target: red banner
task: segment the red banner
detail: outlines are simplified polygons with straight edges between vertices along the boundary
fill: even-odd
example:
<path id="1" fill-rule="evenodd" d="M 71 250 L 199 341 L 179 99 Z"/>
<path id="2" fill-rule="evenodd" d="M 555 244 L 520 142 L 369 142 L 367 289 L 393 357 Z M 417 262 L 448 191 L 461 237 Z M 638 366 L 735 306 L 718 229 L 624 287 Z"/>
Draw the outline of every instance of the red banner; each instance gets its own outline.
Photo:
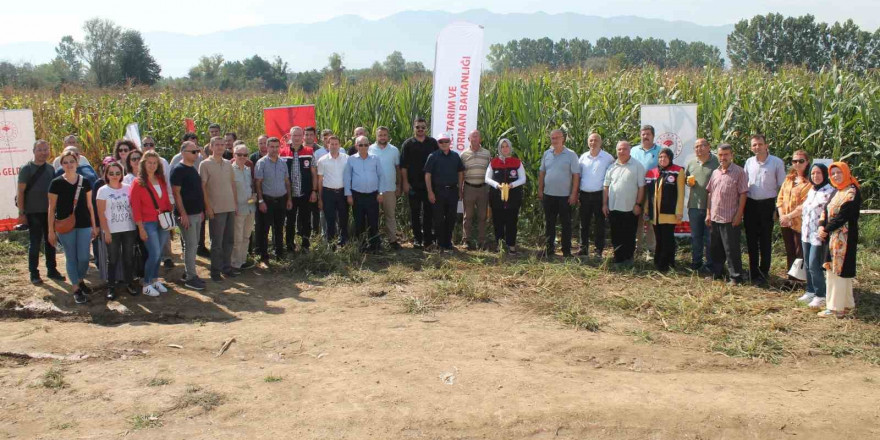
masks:
<path id="1" fill-rule="evenodd" d="M 196 129 L 195 128 L 195 123 L 193 118 L 185 118 L 185 132 L 194 133 L 195 133 Z"/>
<path id="2" fill-rule="evenodd" d="M 299 126 L 304 128 L 308 126 L 316 126 L 315 105 L 298 105 L 294 106 L 268 108 L 264 109 L 264 123 L 266 135 L 270 137 L 278 137 L 281 141 L 283 146 L 287 144 L 289 139 L 289 129 L 294 126 Z"/>

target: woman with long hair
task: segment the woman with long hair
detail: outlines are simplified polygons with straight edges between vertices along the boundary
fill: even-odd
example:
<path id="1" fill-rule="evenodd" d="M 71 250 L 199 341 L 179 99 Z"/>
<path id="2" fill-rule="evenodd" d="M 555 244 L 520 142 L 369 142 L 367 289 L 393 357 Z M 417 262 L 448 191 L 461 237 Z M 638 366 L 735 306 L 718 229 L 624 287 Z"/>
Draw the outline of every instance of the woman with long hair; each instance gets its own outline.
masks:
<path id="1" fill-rule="evenodd" d="M 847 164 L 843 162 L 833 162 L 829 168 L 830 180 L 837 191 L 828 204 L 820 222 L 818 236 L 829 245 L 824 266 L 826 273 L 826 289 L 827 293 L 826 310 L 818 313 L 819 317 L 843 317 L 855 307 L 853 292 L 853 280 L 856 274 L 856 261 L 858 237 L 859 233 L 858 222 L 861 206 L 860 184 L 852 175 Z"/>
<path id="2" fill-rule="evenodd" d="M 162 248 L 169 237 L 169 232 L 160 227 L 158 220 L 160 214 L 172 211 L 169 194 L 170 187 L 166 181 L 164 171 L 158 154 L 154 151 L 149 151 L 144 154 L 139 164 L 138 176 L 132 185 L 130 197 L 131 201 L 133 218 L 138 230 L 139 237 L 145 243 L 147 250 L 147 257 L 144 268 L 143 293 L 148 296 L 157 296 L 168 291 L 158 279 L 158 271 Z"/>
<path id="3" fill-rule="evenodd" d="M 133 295 L 137 295 L 137 290 L 132 286 L 133 280 L 133 266 L 134 258 L 133 253 L 136 236 L 136 227 L 133 220 L 130 198 L 130 186 L 121 182 L 124 175 L 123 166 L 117 162 L 112 162 L 105 166 L 104 177 L 105 185 L 98 190 L 96 203 L 98 210 L 101 229 L 101 238 L 107 250 L 109 266 L 107 271 L 108 283 L 107 300 L 115 299 L 115 291 L 120 281 L 126 286 L 129 293 Z M 118 278 L 118 266 L 121 261 L 122 279 Z"/>
<path id="4" fill-rule="evenodd" d="M 91 293 L 91 288 L 87 286 L 84 280 L 88 270 L 90 242 L 98 235 L 91 198 L 91 183 L 77 173 L 78 157 L 73 151 L 63 153 L 60 160 L 63 173 L 51 181 L 48 192 L 49 205 L 48 209 L 49 227 L 48 241 L 54 247 L 59 240 L 62 244 L 66 259 L 66 270 L 72 285 L 71 289 L 76 304 L 85 304 L 88 300 L 86 296 Z M 72 223 L 70 230 L 62 231 L 56 230 L 56 226 L 62 226 L 65 220 Z"/>
<path id="5" fill-rule="evenodd" d="M 806 279 L 806 293 L 797 300 L 807 304 L 812 308 L 824 308 L 826 303 L 826 295 L 825 276 L 823 266 L 828 244 L 818 237 L 819 221 L 825 210 L 826 206 L 833 196 L 836 190 L 830 183 L 827 166 L 818 163 L 812 165 L 809 175 L 812 185 L 802 206 L 801 231 L 801 238 Z"/>
<path id="6" fill-rule="evenodd" d="M 684 168 L 673 163 L 673 150 L 664 147 L 658 154 L 658 167 L 648 171 L 646 175 L 646 181 L 648 217 L 652 220 L 656 241 L 654 261 L 655 266 L 658 271 L 664 272 L 675 265 L 676 243 L 674 233 L 675 226 L 682 221 L 684 209 L 685 179 Z"/>
<path id="7" fill-rule="evenodd" d="M 802 213 L 802 207 L 812 186 L 807 171 L 810 159 L 806 151 L 797 149 L 792 156 L 790 170 L 782 184 L 777 197 L 776 205 L 787 258 L 786 273 L 797 258 L 803 258 L 803 250 L 801 241 Z M 789 279 L 794 280 L 791 276 Z"/>
<path id="8" fill-rule="evenodd" d="M 139 164 L 143 154 L 140 150 L 135 149 L 136 150 L 131 150 L 126 158 L 125 164 L 126 174 L 123 179 L 124 184 L 131 185 L 137 177 L 139 168 Z"/>
<path id="9" fill-rule="evenodd" d="M 128 140 L 116 140 L 114 147 L 114 151 L 113 158 L 118 162 L 125 168 L 127 156 L 132 152 L 138 149 L 132 141 Z"/>
<path id="10" fill-rule="evenodd" d="M 522 185 L 526 184 L 526 176 L 523 164 L 519 159 L 513 156 L 512 142 L 508 139 L 504 138 L 498 142 L 497 156 L 491 160 L 485 176 L 485 181 L 491 187 L 489 196 L 496 243 L 503 239 L 508 252 L 513 255 L 517 254 L 516 244 L 517 236 L 517 225 L 523 197 Z"/>

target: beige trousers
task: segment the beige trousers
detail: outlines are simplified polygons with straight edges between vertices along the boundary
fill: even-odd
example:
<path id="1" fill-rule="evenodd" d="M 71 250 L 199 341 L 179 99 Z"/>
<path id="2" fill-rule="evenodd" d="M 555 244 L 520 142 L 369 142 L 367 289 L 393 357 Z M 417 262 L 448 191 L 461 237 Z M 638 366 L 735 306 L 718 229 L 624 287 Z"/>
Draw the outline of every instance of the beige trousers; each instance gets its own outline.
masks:
<path id="1" fill-rule="evenodd" d="M 247 214 L 236 214 L 234 221 L 234 242 L 231 260 L 231 266 L 236 269 L 240 269 L 242 265 L 246 262 L 248 249 L 249 238 L 254 227 L 255 217 L 255 213 L 249 213 Z"/>
<path id="2" fill-rule="evenodd" d="M 395 191 L 386 191 L 382 193 L 383 199 L 381 206 L 384 218 L 384 223 L 387 234 L 387 239 L 389 243 L 394 243 L 398 241 L 397 235 L 396 218 L 396 209 L 397 199 Z"/>
<path id="3" fill-rule="evenodd" d="M 484 245 L 486 242 L 486 237 L 489 197 L 489 186 L 485 184 L 478 188 L 465 184 L 463 202 L 464 206 L 463 227 L 463 242 L 468 243 L 472 238 L 472 230 L 476 220 L 478 232 L 478 245 Z"/>
<path id="4" fill-rule="evenodd" d="M 830 270 L 826 272 L 826 309 L 837 312 L 841 312 L 855 308 L 853 293 L 853 278 L 842 278 Z"/>

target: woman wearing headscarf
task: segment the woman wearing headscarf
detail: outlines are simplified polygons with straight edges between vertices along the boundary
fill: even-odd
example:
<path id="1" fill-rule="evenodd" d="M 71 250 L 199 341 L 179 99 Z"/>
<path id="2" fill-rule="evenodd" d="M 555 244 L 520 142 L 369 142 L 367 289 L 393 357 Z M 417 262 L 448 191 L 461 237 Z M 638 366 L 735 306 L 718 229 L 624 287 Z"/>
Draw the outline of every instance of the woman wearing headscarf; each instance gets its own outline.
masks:
<path id="1" fill-rule="evenodd" d="M 521 161 L 513 155 L 512 144 L 509 139 L 503 138 L 498 142 L 497 151 L 497 156 L 491 160 L 486 172 L 485 181 L 490 187 L 490 203 L 496 243 L 500 240 L 504 240 L 507 251 L 514 256 L 517 252 L 516 243 L 518 216 L 523 197 L 522 185 L 526 184 L 526 177 L 524 167 Z"/>
<path id="2" fill-rule="evenodd" d="M 656 239 L 654 263 L 657 270 L 664 272 L 674 265 L 676 248 L 674 232 L 675 226 L 682 221 L 684 211 L 685 175 L 683 167 L 673 164 L 673 151 L 668 148 L 663 148 L 658 155 L 658 167 L 648 171 L 646 177 L 648 217 L 652 222 Z"/>
<path id="3" fill-rule="evenodd" d="M 858 221 L 861 204 L 860 186 L 857 180 L 853 177 L 847 164 L 843 162 L 833 162 L 829 168 L 830 182 L 838 190 L 829 203 L 821 219 L 818 234 L 821 239 L 829 244 L 824 265 L 827 272 L 826 289 L 827 293 L 826 310 L 819 312 L 819 317 L 842 317 L 855 307 L 853 295 L 853 279 L 856 274 L 856 259 L 858 236 Z"/>
<path id="4" fill-rule="evenodd" d="M 809 156 L 805 150 L 797 150 L 792 154 L 791 167 L 778 193 L 776 205 L 787 258 L 786 272 L 797 258 L 803 258 L 801 239 L 801 216 L 802 206 L 812 185 L 806 171 L 809 165 Z M 791 276 L 789 280 L 796 280 Z"/>
<path id="5" fill-rule="evenodd" d="M 823 265 L 828 246 L 818 235 L 820 217 L 824 213 L 826 206 L 833 196 L 836 190 L 830 183 L 827 168 L 824 164 L 813 164 L 808 175 L 811 185 L 801 209 L 801 240 L 803 251 L 804 266 L 806 274 L 806 293 L 797 300 L 806 303 L 812 308 L 824 308 L 826 303 L 826 294 L 825 277 Z"/>

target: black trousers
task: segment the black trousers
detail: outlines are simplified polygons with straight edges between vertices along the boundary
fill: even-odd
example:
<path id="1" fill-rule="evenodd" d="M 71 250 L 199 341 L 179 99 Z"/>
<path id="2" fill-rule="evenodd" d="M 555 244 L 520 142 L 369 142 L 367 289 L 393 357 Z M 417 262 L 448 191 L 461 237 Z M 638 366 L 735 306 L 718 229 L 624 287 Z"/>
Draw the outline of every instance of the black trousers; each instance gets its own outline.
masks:
<path id="1" fill-rule="evenodd" d="M 674 234 L 675 224 L 653 224 L 656 242 L 654 260 L 654 264 L 656 269 L 663 272 L 667 271 L 671 267 L 675 266 L 676 243 Z"/>
<path id="2" fill-rule="evenodd" d="M 379 213 L 378 192 L 368 193 L 363 193 L 352 191 L 355 231 L 355 235 L 360 239 L 367 230 L 370 230 L 366 239 L 369 250 L 376 250 L 380 247 L 379 224 Z"/>
<path id="3" fill-rule="evenodd" d="M 635 252 L 635 242 L 638 217 L 631 211 L 615 211 L 611 210 L 609 217 L 612 247 L 614 247 L 614 263 L 620 263 L 632 260 Z"/>
<path id="4" fill-rule="evenodd" d="M 761 279 L 767 279 L 770 270 L 772 249 L 772 233 L 774 225 L 773 216 L 776 209 L 774 198 L 759 200 L 748 198 L 745 207 L 743 223 L 745 228 L 749 261 L 750 278 L 754 280 Z"/>
<path id="5" fill-rule="evenodd" d="M 268 235 L 270 227 L 272 227 L 275 256 L 279 259 L 284 258 L 284 227 L 286 211 L 286 196 L 276 197 L 262 196 L 267 207 L 267 211 L 264 215 L 264 220 L 257 234 L 257 247 L 260 251 L 261 259 L 265 260 L 269 258 L 268 245 Z"/>
<path id="6" fill-rule="evenodd" d="M 292 252 L 295 248 L 295 235 L 301 236 L 301 243 L 302 249 L 307 249 L 310 247 L 311 225 L 313 209 L 312 205 L 309 201 L 310 194 L 298 197 L 293 197 L 291 210 L 286 211 L 285 238 L 286 246 L 287 250 Z M 296 234 L 293 233 L 296 229 Z"/>
<path id="7" fill-rule="evenodd" d="M 741 226 L 732 226 L 732 223 L 722 223 L 712 222 L 711 230 L 710 251 L 713 264 L 713 273 L 716 278 L 721 278 L 725 262 L 727 267 L 729 276 L 740 281 L 742 280 L 741 234 Z"/>
<path id="8" fill-rule="evenodd" d="M 433 206 L 428 199 L 427 190 L 411 188 L 408 196 L 409 200 L 411 224 L 415 242 L 427 245 L 433 244 L 435 240 L 434 234 L 432 210 Z"/>
<path id="9" fill-rule="evenodd" d="M 109 261 L 108 272 L 108 281 L 112 282 L 119 281 L 130 283 L 134 277 L 134 249 L 137 236 L 137 231 L 125 231 L 127 232 L 111 233 L 111 242 L 108 246 Z M 123 276 L 123 280 L 117 280 L 116 276 L 118 272 L 117 265 L 122 262 Z"/>
<path id="10" fill-rule="evenodd" d="M 338 229 L 339 241 L 339 245 L 345 245 L 348 241 L 348 228 L 349 206 L 342 190 L 334 190 L 327 188 L 323 188 L 322 193 L 323 212 L 327 226 L 326 234 L 328 242 L 332 244 L 336 238 Z"/>
<path id="11" fill-rule="evenodd" d="M 489 200 L 492 211 L 492 218 L 496 242 L 503 239 L 508 247 L 515 247 L 516 243 L 519 211 L 521 207 L 523 196 L 522 187 L 518 187 L 509 191 L 507 202 L 501 201 L 501 193 L 499 189 L 490 188 Z"/>
<path id="12" fill-rule="evenodd" d="M 437 244 L 444 248 L 452 248 L 452 236 L 457 220 L 457 207 L 459 199 L 459 189 L 457 185 L 447 186 L 434 184 L 433 188 L 436 201 L 431 209 L 433 210 L 433 222 L 435 226 Z"/>
<path id="13" fill-rule="evenodd" d="M 255 224 L 254 231 L 251 236 L 249 240 L 249 253 L 256 255 L 262 255 L 266 252 L 259 247 L 259 243 L 257 243 L 256 237 L 259 231 L 263 230 L 263 225 L 266 220 L 266 215 L 257 209 L 255 213 Z"/>
<path id="14" fill-rule="evenodd" d="M 56 248 L 50 245 L 48 239 L 48 213 L 26 214 L 29 229 L 28 230 L 29 238 L 28 261 L 29 272 L 31 276 L 39 276 L 38 263 L 41 248 L 45 242 L 45 250 L 46 268 L 49 273 L 57 271 L 56 260 Z"/>
<path id="15" fill-rule="evenodd" d="M 600 257 L 605 247 L 605 217 L 602 211 L 603 197 L 603 191 L 589 192 L 580 191 L 579 195 L 580 209 L 579 207 L 580 225 L 580 245 L 582 251 L 589 249 L 589 240 L 591 228 L 595 220 L 594 240 L 595 252 Z"/>
<path id="16" fill-rule="evenodd" d="M 571 222 L 571 207 L 568 202 L 568 197 L 564 196 L 551 196 L 544 194 L 542 200 L 545 216 L 545 247 L 548 253 L 553 253 L 555 250 L 556 226 L 557 216 L 560 222 L 562 231 L 561 244 L 563 254 L 570 254 L 571 250 L 572 227 Z"/>

